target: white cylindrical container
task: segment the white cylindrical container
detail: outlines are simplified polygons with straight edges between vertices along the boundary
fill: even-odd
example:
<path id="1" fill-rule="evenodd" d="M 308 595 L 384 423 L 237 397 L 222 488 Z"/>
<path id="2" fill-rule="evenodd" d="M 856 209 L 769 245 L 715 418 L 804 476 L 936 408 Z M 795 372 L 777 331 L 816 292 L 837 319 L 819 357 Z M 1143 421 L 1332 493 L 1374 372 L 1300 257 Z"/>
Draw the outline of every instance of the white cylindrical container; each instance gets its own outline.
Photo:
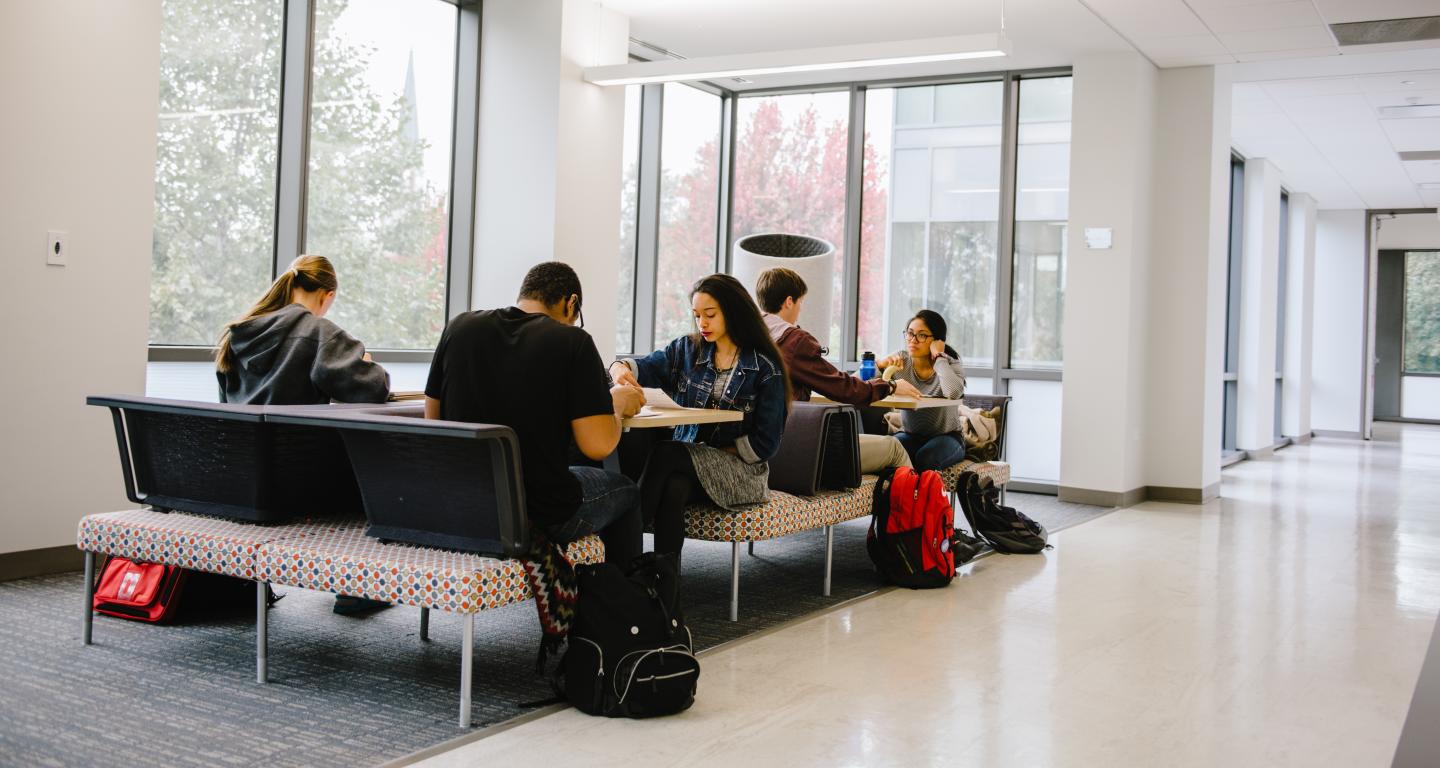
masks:
<path id="1" fill-rule="evenodd" d="M 831 243 L 819 238 L 796 234 L 768 233 L 745 236 L 736 241 L 733 248 L 732 273 L 754 296 L 757 279 L 763 271 L 776 267 L 787 267 L 799 274 L 806 284 L 807 290 L 798 324 L 815 336 L 822 346 L 829 343 L 834 278 L 837 267 L 834 260 L 835 248 Z"/>

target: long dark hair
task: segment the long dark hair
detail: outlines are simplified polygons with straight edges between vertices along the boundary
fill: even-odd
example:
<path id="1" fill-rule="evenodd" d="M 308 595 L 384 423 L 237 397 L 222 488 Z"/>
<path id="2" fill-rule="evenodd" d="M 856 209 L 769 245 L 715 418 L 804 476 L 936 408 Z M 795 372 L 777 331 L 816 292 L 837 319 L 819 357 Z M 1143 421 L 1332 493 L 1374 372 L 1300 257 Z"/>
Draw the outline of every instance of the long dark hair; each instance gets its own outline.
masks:
<path id="1" fill-rule="evenodd" d="M 943 317 L 938 313 L 928 309 L 921 309 L 907 322 L 906 327 L 916 319 L 921 320 L 928 328 L 935 340 L 939 340 L 943 342 L 947 339 L 947 324 Z M 947 343 L 944 348 L 947 355 L 959 360 L 959 356 L 955 349 Z"/>
<path id="2" fill-rule="evenodd" d="M 692 301 L 696 293 L 704 293 L 715 299 L 724 318 L 726 333 L 740 349 L 750 348 L 769 358 L 780 370 L 785 388 L 787 411 L 792 395 L 788 373 L 784 359 L 771 336 L 758 308 L 745 287 L 735 277 L 725 274 L 713 274 L 695 282 L 690 293 Z M 690 336 L 696 347 L 705 342 L 698 332 Z"/>

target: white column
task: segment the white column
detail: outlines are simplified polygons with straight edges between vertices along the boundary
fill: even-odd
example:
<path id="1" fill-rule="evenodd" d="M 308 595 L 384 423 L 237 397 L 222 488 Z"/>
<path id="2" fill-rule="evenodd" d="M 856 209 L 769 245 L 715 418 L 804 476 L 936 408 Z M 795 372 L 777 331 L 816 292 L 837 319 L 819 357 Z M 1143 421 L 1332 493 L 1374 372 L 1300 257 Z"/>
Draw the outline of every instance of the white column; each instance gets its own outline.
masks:
<path id="1" fill-rule="evenodd" d="M 1060 498 L 1108 503 L 1134 500 L 1143 487 L 1147 280 L 1151 221 L 1156 68 L 1137 54 L 1083 55 L 1075 61 L 1070 181 L 1071 199 L 1063 337 L 1065 354 L 1060 471 Z M 1085 231 L 1108 228 L 1112 236 L 1109 248 L 1087 248 Z"/>
<path id="2" fill-rule="evenodd" d="M 1246 161 L 1244 176 L 1244 227 L 1241 288 L 1241 310 L 1238 373 L 1238 410 L 1237 447 L 1242 450 L 1266 449 L 1274 445 L 1274 422 L 1277 337 L 1280 177 L 1278 169 L 1263 157 Z"/>
<path id="3" fill-rule="evenodd" d="M 1364 310 L 1366 213 L 1362 210 L 1327 210 L 1317 212 L 1314 272 L 1314 298 L 1312 360 L 1313 429 L 1359 436 L 1361 431 L 1362 362 L 1365 322 Z"/>
<path id="4" fill-rule="evenodd" d="M 523 275 L 534 263 L 561 260 L 575 267 L 585 288 L 585 324 L 604 358 L 613 352 L 616 318 L 624 96 L 623 87 L 604 88 L 584 82 L 581 71 L 586 67 L 627 61 L 628 19 L 587 0 L 488 0 L 483 4 L 475 257 L 473 268 L 472 307 L 480 310 L 513 304 Z"/>
<path id="5" fill-rule="evenodd" d="M 1289 204 L 1286 305 L 1282 411 L 1282 435 L 1289 437 L 1308 437 L 1311 432 L 1311 399 L 1312 343 L 1314 324 L 1314 282 L 1316 201 L 1306 193 L 1290 193 Z"/>
<path id="6" fill-rule="evenodd" d="M 1149 361 L 1147 382 L 1146 483 L 1159 497 L 1199 501 L 1219 494 L 1223 394 L 1220 383 L 1224 367 L 1231 137 L 1231 80 L 1229 67 L 1187 67 L 1160 71 L 1156 122 L 1155 211 L 1148 311 Z"/>

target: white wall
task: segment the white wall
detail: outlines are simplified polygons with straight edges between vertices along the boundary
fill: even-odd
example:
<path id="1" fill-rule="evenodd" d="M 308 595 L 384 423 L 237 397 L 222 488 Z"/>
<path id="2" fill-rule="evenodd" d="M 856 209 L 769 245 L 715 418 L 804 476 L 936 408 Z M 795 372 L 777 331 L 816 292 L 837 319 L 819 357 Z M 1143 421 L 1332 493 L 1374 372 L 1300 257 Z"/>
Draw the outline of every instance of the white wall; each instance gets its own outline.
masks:
<path id="1" fill-rule="evenodd" d="M 1283 356 L 1283 396 L 1282 435 L 1292 437 L 1310 435 L 1312 428 L 1312 393 L 1315 232 L 1316 201 L 1309 194 L 1295 193 L 1289 197 L 1288 246 L 1286 285 L 1282 288 L 1286 293 L 1285 352 Z"/>
<path id="2" fill-rule="evenodd" d="M 1365 211 L 1322 210 L 1317 213 L 1314 288 L 1314 329 L 1312 355 L 1312 426 L 1314 430 L 1359 433 L 1361 426 L 1362 344 L 1365 322 L 1363 310 L 1366 218 Z"/>
<path id="3" fill-rule="evenodd" d="M 160 0 L 8 0 L 0 5 L 0 100 L 6 117 L 0 121 L 0 147 L 5 147 L 5 166 L 0 178 L 0 247 L 7 289 L 0 310 L 1 399 L 6 403 L 0 423 L 0 553 L 74 544 L 77 523 L 82 515 L 126 507 L 109 413 L 83 404 L 87 393 L 142 393 L 145 374 L 159 82 Z M 69 266 L 45 265 L 46 232 L 52 228 L 69 232 Z"/>
<path id="4" fill-rule="evenodd" d="M 1392 219 L 1382 219 L 1376 243 L 1379 249 L 1440 249 L 1440 217 L 1433 213 L 1401 214 Z"/>
<path id="5" fill-rule="evenodd" d="M 1240 337 L 1237 369 L 1239 394 L 1236 445 L 1240 450 L 1266 449 L 1274 445 L 1275 397 L 1274 393 L 1277 350 L 1280 183 L 1280 170 L 1266 158 L 1249 158 L 1244 165 L 1244 221 L 1240 313 Z"/>
<path id="6" fill-rule="evenodd" d="M 1151 223 L 1156 69 L 1137 53 L 1080 56 L 1075 63 L 1070 181 L 1071 201 L 1063 335 L 1065 354 L 1060 471 L 1061 498 L 1068 498 L 1066 488 L 1115 493 L 1143 486 L 1145 402 L 1147 283 Z M 1113 247 L 1103 250 L 1086 248 L 1084 229 L 1102 227 L 1113 230 Z"/>
<path id="7" fill-rule="evenodd" d="M 582 81 L 581 70 L 587 66 L 624 63 L 627 59 L 628 20 L 589 1 L 488 0 L 483 6 L 475 262 L 473 266 L 472 308 L 481 309 L 512 305 L 524 273 L 537 262 L 560 259 L 575 267 L 585 288 L 585 325 L 603 356 L 609 359 L 615 340 L 620 208 L 624 88 L 602 88 Z"/>
<path id="8" fill-rule="evenodd" d="M 1219 483 L 1223 394 L 1218 383 L 1223 372 L 1230 170 L 1231 81 L 1228 67 L 1194 67 L 1162 70 L 1159 75 L 1155 156 L 1156 204 L 1150 284 L 1146 485 L 1170 488 L 1197 488 L 1216 492 Z"/>

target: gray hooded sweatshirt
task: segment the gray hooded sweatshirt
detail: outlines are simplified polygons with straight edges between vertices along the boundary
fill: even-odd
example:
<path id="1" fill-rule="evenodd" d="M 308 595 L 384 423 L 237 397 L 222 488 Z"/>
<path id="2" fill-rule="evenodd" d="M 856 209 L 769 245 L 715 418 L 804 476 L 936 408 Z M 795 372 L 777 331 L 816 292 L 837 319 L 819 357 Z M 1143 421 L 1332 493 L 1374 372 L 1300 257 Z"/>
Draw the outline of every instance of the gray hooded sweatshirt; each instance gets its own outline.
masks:
<path id="1" fill-rule="evenodd" d="M 230 341 L 235 363 L 228 372 L 217 372 L 221 402 L 262 405 L 268 404 L 283 405 L 323 404 L 332 401 L 352 403 L 382 403 L 389 396 L 389 375 L 380 365 L 363 360 L 365 349 L 359 341 L 330 321 L 317 317 L 299 303 L 292 303 L 277 311 L 248 320 L 232 328 Z"/>

